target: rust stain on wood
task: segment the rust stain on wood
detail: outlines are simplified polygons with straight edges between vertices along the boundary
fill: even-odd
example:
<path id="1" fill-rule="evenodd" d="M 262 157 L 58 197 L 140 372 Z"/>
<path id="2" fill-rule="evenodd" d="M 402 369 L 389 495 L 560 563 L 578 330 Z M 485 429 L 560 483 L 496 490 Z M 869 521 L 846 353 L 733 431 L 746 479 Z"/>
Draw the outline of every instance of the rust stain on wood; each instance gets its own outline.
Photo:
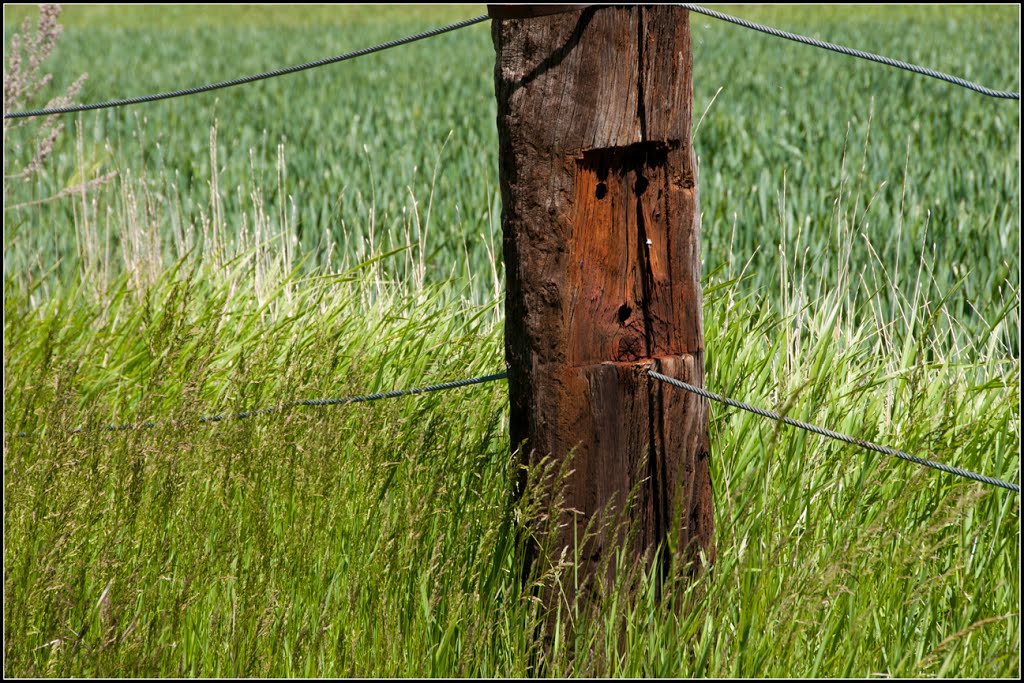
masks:
<path id="1" fill-rule="evenodd" d="M 677 193 L 685 191 L 671 179 L 669 155 L 680 148 L 679 140 L 634 143 L 630 146 L 587 150 L 572 160 L 575 190 L 570 220 L 569 253 L 580 254 L 579 265 L 567 273 L 567 285 L 573 293 L 566 312 L 570 364 L 577 366 L 607 361 L 627 362 L 664 354 L 677 354 L 700 346 L 697 339 L 688 339 L 672 327 L 677 299 L 673 297 L 672 225 L 663 218 L 671 215 Z"/>

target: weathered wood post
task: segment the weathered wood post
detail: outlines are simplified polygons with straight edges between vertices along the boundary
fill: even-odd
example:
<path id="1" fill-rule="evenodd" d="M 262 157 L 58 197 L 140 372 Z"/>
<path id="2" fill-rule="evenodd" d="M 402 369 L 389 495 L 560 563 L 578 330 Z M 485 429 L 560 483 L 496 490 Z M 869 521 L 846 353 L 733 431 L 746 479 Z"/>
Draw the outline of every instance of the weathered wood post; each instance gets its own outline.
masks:
<path id="1" fill-rule="evenodd" d="M 602 514 L 626 518 L 624 534 L 605 527 L 578 550 L 587 578 L 617 544 L 627 542 L 635 562 L 651 563 L 652 551 L 671 536 L 675 557 L 663 554 L 664 561 L 689 562 L 702 550 L 709 561 L 714 557 L 711 484 L 708 466 L 707 414 L 701 399 L 659 383 L 647 374 L 648 368 L 703 386 L 703 352 L 697 176 L 691 140 L 692 78 L 688 11 L 671 6 L 639 7 L 532 7 L 491 6 L 500 155 L 503 239 L 507 283 L 505 328 L 511 410 L 511 440 L 526 465 L 548 455 L 557 459 L 574 458 L 564 494 L 565 510 L 554 553 L 584 537 L 584 530 Z"/>

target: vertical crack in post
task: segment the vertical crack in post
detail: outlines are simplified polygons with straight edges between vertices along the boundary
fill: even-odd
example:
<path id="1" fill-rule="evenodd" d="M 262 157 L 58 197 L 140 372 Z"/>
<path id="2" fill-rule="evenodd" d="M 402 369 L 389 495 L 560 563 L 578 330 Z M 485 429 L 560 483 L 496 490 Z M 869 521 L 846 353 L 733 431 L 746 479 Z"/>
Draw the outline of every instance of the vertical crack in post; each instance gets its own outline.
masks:
<path id="1" fill-rule="evenodd" d="M 659 475 L 659 462 L 656 435 L 659 402 L 655 398 L 655 393 L 657 389 L 655 380 L 648 375 L 646 379 L 648 404 L 648 446 L 647 450 L 649 475 L 648 482 L 650 489 L 653 528 L 652 533 L 652 551 L 656 553 L 661 540 L 667 536 L 666 521 L 663 511 L 664 503 L 661 495 L 663 487 L 660 482 L 664 477 Z M 656 574 L 655 601 L 660 601 L 660 568 Z M 652 367 L 652 363 L 646 363 L 641 366 L 641 370 L 646 376 L 646 368 Z"/>
<path id="2" fill-rule="evenodd" d="M 655 599 L 660 603 L 663 581 L 667 578 L 672 559 L 667 546 L 670 522 L 673 518 L 673 501 L 669 494 L 670 485 L 674 486 L 674 482 L 669 482 L 668 455 L 668 445 L 664 415 L 665 409 L 665 388 L 663 384 L 652 379 L 651 392 L 656 408 L 651 414 L 652 421 L 656 421 L 658 440 L 651 448 L 652 456 L 660 467 L 661 476 L 654 484 L 660 494 L 659 500 L 663 523 L 661 535 L 655 538 L 655 547 L 666 544 L 661 550 L 659 572 L 656 576 L 656 588 Z"/>
<path id="3" fill-rule="evenodd" d="M 644 30 L 644 9 L 640 7 L 637 14 L 637 56 L 638 65 L 637 94 L 637 114 L 639 122 L 641 137 L 641 142 L 646 142 L 647 138 L 647 127 L 645 105 L 644 76 L 644 45 L 645 41 Z"/>
<path id="4" fill-rule="evenodd" d="M 650 241 L 648 236 L 643 201 L 643 196 L 651 182 L 644 173 L 651 169 L 654 162 L 650 157 L 650 150 L 646 144 L 648 138 L 645 102 L 644 59 L 645 30 L 643 8 L 638 8 L 637 25 L 637 109 L 641 140 L 641 153 L 637 155 L 634 171 L 634 192 L 636 201 L 637 255 L 640 272 L 642 299 L 639 304 L 643 318 L 645 346 L 645 357 L 650 358 L 659 351 L 655 348 L 654 323 L 652 312 L 654 281 L 650 255 Z M 662 577 L 667 574 L 667 555 L 664 549 L 658 549 L 668 535 L 667 488 L 665 465 L 658 453 L 664 450 L 664 431 L 661 417 L 662 403 L 656 395 L 659 390 L 648 376 L 648 449 L 649 481 L 653 519 L 652 551 L 660 558 L 655 580 L 655 600 L 660 603 Z"/>
<path id="5" fill-rule="evenodd" d="M 670 435 L 667 431 L 666 408 L 666 397 L 663 384 L 646 375 L 649 369 L 664 371 L 657 360 L 653 359 L 638 366 L 647 380 L 648 432 L 648 483 L 651 507 L 651 533 L 649 550 L 652 554 L 650 567 L 655 583 L 655 603 L 660 604 L 663 594 L 664 582 L 668 578 L 674 557 L 669 551 L 669 533 L 676 533 L 670 530 L 679 501 L 688 501 L 691 496 L 685 495 L 681 498 L 677 487 L 674 498 L 669 492 L 675 484 L 671 479 L 669 464 Z M 689 530 L 699 528 L 695 521 L 690 521 Z M 673 467 L 672 472 L 678 475 L 679 469 Z M 697 511 L 695 506 L 690 513 Z"/>
<path id="6" fill-rule="evenodd" d="M 635 179 L 634 190 L 636 202 L 637 246 L 637 264 L 640 270 L 641 300 L 639 306 L 643 319 L 645 346 L 645 357 L 651 357 L 657 352 L 655 348 L 654 325 L 651 309 L 654 285 L 650 257 L 650 249 L 643 205 L 643 195 L 650 183 L 644 175 L 645 168 L 648 164 L 648 150 L 644 149 L 637 159 L 634 171 Z"/>
<path id="7" fill-rule="evenodd" d="M 645 37 L 644 22 L 644 9 L 640 7 L 637 14 L 637 113 L 641 136 L 641 142 L 635 159 L 633 191 L 636 199 L 636 219 L 638 235 L 637 245 L 638 265 L 641 271 L 642 300 L 639 304 L 643 317 L 645 344 L 646 342 L 645 357 L 651 357 L 656 351 L 654 347 L 653 322 L 651 316 L 651 306 L 653 287 L 653 276 L 651 271 L 649 243 L 644 214 L 642 197 L 650 182 L 644 173 L 651 164 L 650 151 L 647 147 L 647 127 L 645 103 L 644 56 Z"/>
<path id="8" fill-rule="evenodd" d="M 649 228 L 661 239 L 667 240 L 666 253 L 672 254 L 672 222 L 669 214 L 671 202 L 661 203 L 662 194 L 669 186 L 669 174 L 666 159 L 652 157 L 652 151 L 664 147 L 666 151 L 676 146 L 671 141 L 654 147 L 644 144 L 644 152 L 636 168 L 636 216 L 639 246 L 639 263 L 643 296 L 642 309 L 648 358 L 670 351 L 668 347 L 661 348 L 671 337 L 659 339 L 655 329 L 654 300 L 656 286 L 651 257 L 651 242 L 648 235 Z M 655 581 L 655 600 L 661 602 L 663 582 L 667 576 L 672 560 L 666 547 L 672 515 L 668 463 L 668 446 L 665 417 L 665 396 L 659 383 L 651 382 L 648 392 L 648 413 L 650 488 L 653 517 L 652 551 L 658 553 Z M 645 27 L 643 8 L 638 11 L 637 44 L 638 48 L 637 109 L 642 142 L 648 144 L 645 80 Z M 653 199 L 652 211 L 663 210 L 665 215 L 655 217 L 656 224 L 648 227 L 644 207 L 644 195 L 652 180 L 659 185 L 658 196 Z M 670 257 L 666 265 L 670 270 L 668 278 L 672 281 Z"/>

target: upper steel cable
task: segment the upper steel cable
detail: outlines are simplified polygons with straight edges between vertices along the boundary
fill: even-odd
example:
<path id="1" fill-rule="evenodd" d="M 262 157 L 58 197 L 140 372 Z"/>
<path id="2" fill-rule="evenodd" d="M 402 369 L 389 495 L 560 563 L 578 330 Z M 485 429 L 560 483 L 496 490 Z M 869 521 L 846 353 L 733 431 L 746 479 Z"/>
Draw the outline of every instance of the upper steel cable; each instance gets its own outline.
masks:
<path id="1" fill-rule="evenodd" d="M 52 109 L 5 113 L 4 119 L 20 118 L 69 113 L 122 106 L 167 99 L 210 91 L 283 75 L 347 60 L 438 35 L 487 20 L 488 15 L 483 15 L 367 48 L 361 49 L 334 57 L 321 59 L 303 64 L 207 85 L 173 91 L 165 93 L 84 105 L 79 105 Z"/>
<path id="2" fill-rule="evenodd" d="M 22 118 L 79 112 L 161 100 L 216 90 L 283 75 L 343 61 L 437 35 L 482 22 L 490 18 L 487 14 L 477 17 L 334 57 L 217 83 L 158 94 L 92 104 L 71 106 L 60 108 L 4 113 L 4 119 Z M 1019 93 L 1010 91 L 997 91 L 951 75 L 886 57 L 786 32 L 692 4 L 678 4 L 685 9 L 775 36 L 921 74 L 951 83 L 991 97 L 1020 100 Z"/>
<path id="3" fill-rule="evenodd" d="M 1019 486 L 1015 484 L 915 456 L 884 446 L 879 445 L 798 420 L 783 416 L 775 412 L 730 399 L 648 369 L 649 375 L 661 381 L 709 399 L 765 417 L 779 421 L 808 431 L 870 450 L 897 457 L 924 466 L 1016 492 L 1020 491 Z"/>
<path id="4" fill-rule="evenodd" d="M 1021 99 L 1019 92 L 1007 91 L 997 91 L 961 78 L 898 60 L 786 32 L 692 4 L 679 4 L 680 7 L 724 21 L 774 36 L 855 57 L 902 69 L 948 82 L 991 97 L 1017 100 Z"/>

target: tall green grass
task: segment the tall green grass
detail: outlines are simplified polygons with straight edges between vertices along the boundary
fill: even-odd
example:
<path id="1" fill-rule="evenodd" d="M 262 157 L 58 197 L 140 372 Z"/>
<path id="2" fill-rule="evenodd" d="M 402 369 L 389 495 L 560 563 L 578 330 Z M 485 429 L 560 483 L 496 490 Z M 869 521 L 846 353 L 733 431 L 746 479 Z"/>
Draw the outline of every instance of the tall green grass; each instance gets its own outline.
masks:
<path id="1" fill-rule="evenodd" d="M 4 673 L 19 676 L 958 676 L 1014 676 L 1020 668 L 1019 497 L 712 406 L 710 426 L 718 561 L 696 585 L 671 578 L 661 605 L 645 576 L 622 582 L 588 608 L 566 605 L 549 621 L 532 588 L 574 580 L 572 559 L 546 566 L 525 590 L 515 576 L 519 525 L 541 513 L 532 499 L 510 503 L 512 466 L 504 382 L 372 404 L 284 410 L 278 415 L 204 425 L 199 417 L 483 374 L 502 368 L 502 292 L 490 82 L 488 48 L 486 30 L 467 29 L 415 54 L 395 52 L 369 70 L 316 78 L 234 93 L 210 109 L 189 99 L 135 113 L 84 115 L 42 177 L 26 188 L 5 180 L 5 199 L 31 202 L 111 168 L 120 175 L 102 191 L 5 213 L 4 324 Z M 720 64 L 723 89 L 697 129 L 704 211 L 706 384 L 715 391 L 964 468 L 1020 480 L 1019 256 L 998 243 L 1019 234 L 1019 110 L 869 68 L 829 66 L 802 49 L 755 43 L 695 21 L 698 64 Z M 294 24 L 269 30 L 240 9 L 191 32 L 183 9 L 151 29 L 131 17 L 90 26 L 87 7 L 62 46 L 61 69 L 77 74 L 71 53 L 108 65 L 131 53 L 131 70 L 81 100 L 106 98 L 125 82 L 159 91 L 181 67 L 157 59 L 189 46 L 195 70 L 264 40 L 296 62 L 416 28 L 358 19 L 358 35 Z M 903 27 L 881 10 L 808 16 L 789 8 L 789 26 L 878 51 L 911 45 L 933 64 L 1001 87 L 1013 80 L 1014 52 L 998 45 L 1008 10 L 927 12 Z M 985 27 L 987 51 L 964 72 L 936 47 L 945 39 L 972 40 L 970 27 Z M 459 89 L 439 92 L 423 75 L 424 55 Z M 118 433 L 69 429 L 149 421 L 157 427 Z M 697 109 L 714 95 L 707 78 L 698 81 Z M 353 119 L 356 103 L 374 109 L 372 121 Z M 783 164 L 782 140 L 803 152 Z M 892 77 L 909 93 L 881 92 Z"/>
<path id="2" fill-rule="evenodd" d="M 492 308 L 458 303 L 437 287 L 379 283 L 372 264 L 357 272 L 311 280 L 282 270 L 271 291 L 276 307 L 256 305 L 255 259 L 243 253 L 217 268 L 185 259 L 140 290 L 122 278 L 98 301 L 81 284 L 34 307 L 14 281 L 5 300 L 5 583 L 6 671 L 23 675 L 471 675 L 475 676 L 564 675 L 1011 675 L 1019 665 L 1019 503 L 1017 497 L 712 407 L 711 426 L 719 562 L 704 583 L 655 606 L 649 585 L 622 586 L 586 613 L 562 612 L 560 638 L 533 639 L 545 615 L 515 579 L 515 511 L 509 507 L 510 458 L 503 384 L 360 406 L 288 410 L 283 415 L 203 425 L 200 415 L 278 405 L 278 400 L 349 394 L 488 372 L 501 366 L 500 326 Z M 767 302 L 738 297 L 732 282 L 707 289 L 708 385 L 767 405 L 787 404 L 789 414 L 1004 478 L 1019 479 L 1019 362 L 920 361 L 920 349 L 931 346 L 941 307 L 917 301 L 915 318 L 884 327 L 847 328 L 843 295 L 830 294 L 783 317 Z M 66 434 L 70 428 L 150 420 L 158 427 L 132 432 Z M 572 564 L 548 572 L 540 581 L 573 581 Z"/>

